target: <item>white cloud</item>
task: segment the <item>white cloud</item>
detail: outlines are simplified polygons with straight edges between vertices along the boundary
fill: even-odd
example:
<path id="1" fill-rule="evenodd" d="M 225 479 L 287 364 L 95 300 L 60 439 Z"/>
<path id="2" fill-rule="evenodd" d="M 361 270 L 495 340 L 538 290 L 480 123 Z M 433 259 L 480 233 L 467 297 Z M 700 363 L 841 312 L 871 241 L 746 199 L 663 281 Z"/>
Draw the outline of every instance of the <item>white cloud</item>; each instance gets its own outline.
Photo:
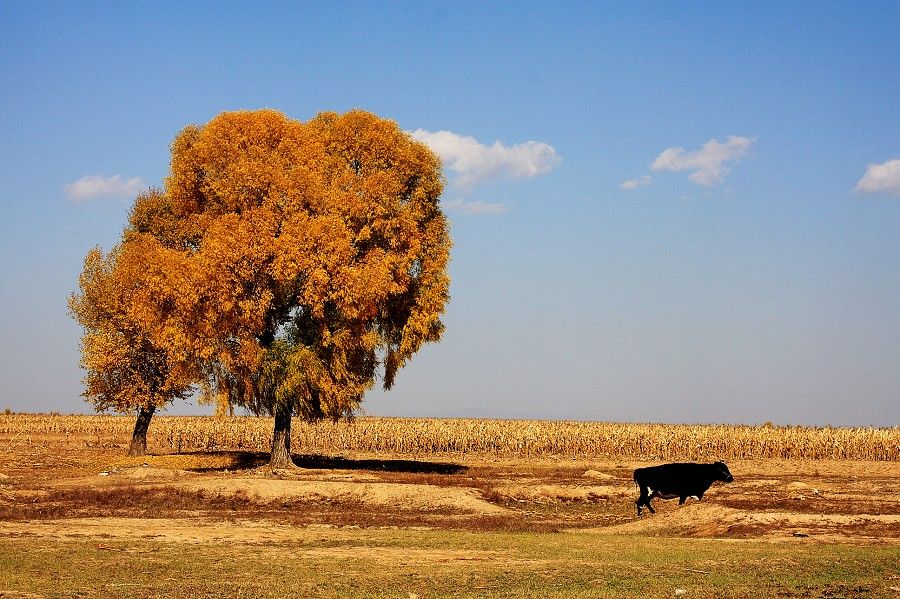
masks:
<path id="1" fill-rule="evenodd" d="M 624 181 L 620 184 L 620 188 L 624 190 L 631 190 L 651 185 L 652 181 L 651 177 L 647 175 L 637 178 L 631 179 Z"/>
<path id="2" fill-rule="evenodd" d="M 67 197 L 76 201 L 84 201 L 104 197 L 128 197 L 136 195 L 146 184 L 141 178 L 137 177 L 129 179 L 123 179 L 121 175 L 116 175 L 109 177 L 97 175 L 83 177 L 65 185 L 64 192 Z"/>
<path id="3" fill-rule="evenodd" d="M 561 160 L 554 148 L 545 143 L 533 141 L 507 146 L 498 141 L 489 146 L 478 142 L 474 137 L 464 136 L 448 131 L 431 132 L 423 129 L 419 129 L 410 133 L 413 138 L 429 146 L 442 160 L 446 168 L 454 173 L 455 177 L 451 182 L 462 188 L 470 188 L 478 184 L 499 179 L 530 178 L 549 171 L 559 164 Z"/>
<path id="4" fill-rule="evenodd" d="M 467 201 L 460 199 L 445 202 L 445 207 L 452 210 L 474 215 L 496 215 L 508 212 L 508 205 L 502 203 L 478 201 Z"/>
<path id="5" fill-rule="evenodd" d="M 866 172 L 857 184 L 855 190 L 862 192 L 869 193 L 886 192 L 892 195 L 900 195 L 900 159 L 893 159 L 881 164 L 869 164 Z"/>
<path id="6" fill-rule="evenodd" d="M 651 166 L 651 170 L 693 171 L 688 178 L 694 182 L 704 186 L 710 186 L 723 181 L 725 176 L 729 173 L 732 165 L 737 162 L 747 151 L 755 139 L 738 136 L 730 136 L 723 144 L 715 139 L 708 140 L 699 150 L 688 152 L 682 147 L 674 147 L 663 150 L 656 158 Z"/>

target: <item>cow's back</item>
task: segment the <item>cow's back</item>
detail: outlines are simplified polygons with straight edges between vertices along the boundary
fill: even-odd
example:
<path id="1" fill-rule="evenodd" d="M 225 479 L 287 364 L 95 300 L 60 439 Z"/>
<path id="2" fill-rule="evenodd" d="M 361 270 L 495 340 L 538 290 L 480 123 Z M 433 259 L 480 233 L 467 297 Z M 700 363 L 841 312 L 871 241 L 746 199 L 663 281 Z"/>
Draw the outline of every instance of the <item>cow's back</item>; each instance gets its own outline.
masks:
<path id="1" fill-rule="evenodd" d="M 662 493 L 681 495 L 693 495 L 700 491 L 704 491 L 709 488 L 713 480 L 709 472 L 709 465 L 697 463 L 671 463 L 661 465 L 636 469 L 634 476 L 636 482 L 640 485 Z"/>

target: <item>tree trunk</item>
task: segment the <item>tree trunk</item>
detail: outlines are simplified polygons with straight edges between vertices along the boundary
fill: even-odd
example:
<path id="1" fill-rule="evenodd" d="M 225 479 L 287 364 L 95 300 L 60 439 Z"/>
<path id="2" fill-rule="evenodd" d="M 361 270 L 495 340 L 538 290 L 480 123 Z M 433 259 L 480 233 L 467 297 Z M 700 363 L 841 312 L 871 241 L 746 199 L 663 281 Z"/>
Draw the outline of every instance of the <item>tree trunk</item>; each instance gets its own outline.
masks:
<path id="1" fill-rule="evenodd" d="M 151 420 L 156 408 L 152 403 L 148 406 L 142 406 L 139 411 L 136 423 L 134 429 L 128 456 L 141 456 L 146 454 L 147 444 L 147 433 Z"/>
<path id="2" fill-rule="evenodd" d="M 275 421 L 270 463 L 271 469 L 283 469 L 296 467 L 291 458 L 290 445 L 292 407 L 280 406 L 275 410 Z"/>

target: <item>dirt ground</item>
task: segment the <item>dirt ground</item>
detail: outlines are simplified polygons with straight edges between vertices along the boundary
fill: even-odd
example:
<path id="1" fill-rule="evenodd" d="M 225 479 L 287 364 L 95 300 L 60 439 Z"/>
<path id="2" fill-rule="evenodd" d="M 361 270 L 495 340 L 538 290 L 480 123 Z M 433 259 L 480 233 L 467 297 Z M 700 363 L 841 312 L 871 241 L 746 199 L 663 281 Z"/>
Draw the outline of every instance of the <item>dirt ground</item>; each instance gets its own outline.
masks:
<path id="1" fill-rule="evenodd" d="M 299 526 L 313 535 L 326 528 L 336 535 L 340 530 L 374 528 L 447 529 L 481 531 L 574 531 L 608 534 L 772 540 L 791 539 L 827 542 L 900 545 L 900 464 L 887 462 L 748 460 L 728 464 L 736 480 L 730 484 L 716 483 L 701 502 L 691 499 L 682 507 L 674 500 L 654 500 L 658 513 L 637 518 L 634 503 L 638 493 L 631 476 L 634 468 L 649 465 L 640 461 L 600 461 L 455 455 L 386 455 L 296 456 L 297 470 L 273 472 L 265 466 L 266 455 L 238 452 L 147 455 L 141 458 L 125 458 L 123 447 L 90 447 L 73 439 L 24 440 L 11 438 L 0 440 L 0 511 L 0 536 L 122 538 L 147 537 L 194 543 L 235 538 L 249 543 L 277 541 L 282 534 L 296 540 Z"/>

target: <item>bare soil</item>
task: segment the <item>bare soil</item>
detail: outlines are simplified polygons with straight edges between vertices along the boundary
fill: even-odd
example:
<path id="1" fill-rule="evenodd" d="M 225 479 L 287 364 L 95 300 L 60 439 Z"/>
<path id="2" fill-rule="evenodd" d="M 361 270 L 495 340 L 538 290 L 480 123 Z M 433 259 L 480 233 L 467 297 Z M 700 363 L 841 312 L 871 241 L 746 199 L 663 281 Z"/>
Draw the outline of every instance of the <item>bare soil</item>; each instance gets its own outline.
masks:
<path id="1" fill-rule="evenodd" d="M 278 526 L 298 527 L 409 527 L 465 530 L 548 531 L 570 530 L 639 535 L 749 539 L 803 539 L 859 543 L 900 544 L 900 464 L 892 462 L 746 460 L 729 464 L 736 481 L 728 485 L 717 483 L 700 502 L 654 501 L 658 513 L 637 518 L 634 505 L 637 494 L 632 478 L 633 468 L 649 465 L 641 461 L 599 461 L 458 455 L 390 455 L 296 456 L 297 470 L 273 471 L 266 466 L 266 455 L 247 452 L 163 454 L 127 459 L 124 446 L 101 447 L 82 439 L 0 439 L 0 460 L 0 535 L 87 535 L 100 538 L 149 534 L 177 540 L 259 534 L 260 543 L 278 536 Z"/>

